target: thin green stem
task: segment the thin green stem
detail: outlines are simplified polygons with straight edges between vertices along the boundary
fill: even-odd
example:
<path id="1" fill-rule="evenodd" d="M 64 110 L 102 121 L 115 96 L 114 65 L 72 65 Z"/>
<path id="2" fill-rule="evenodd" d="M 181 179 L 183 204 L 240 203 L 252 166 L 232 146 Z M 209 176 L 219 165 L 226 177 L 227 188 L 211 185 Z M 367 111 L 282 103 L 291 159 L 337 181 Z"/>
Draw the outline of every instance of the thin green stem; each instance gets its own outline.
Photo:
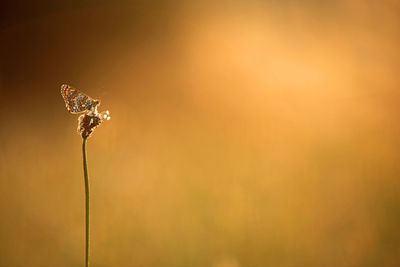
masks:
<path id="1" fill-rule="evenodd" d="M 83 154 L 83 164 L 85 183 L 85 201 L 86 199 L 85 211 L 86 217 L 85 215 L 86 225 L 86 246 L 85 255 L 86 265 L 84 266 L 88 267 L 89 265 L 89 228 L 90 230 L 89 223 L 89 182 L 87 166 L 86 151 L 86 138 L 83 138 L 82 150 Z"/>

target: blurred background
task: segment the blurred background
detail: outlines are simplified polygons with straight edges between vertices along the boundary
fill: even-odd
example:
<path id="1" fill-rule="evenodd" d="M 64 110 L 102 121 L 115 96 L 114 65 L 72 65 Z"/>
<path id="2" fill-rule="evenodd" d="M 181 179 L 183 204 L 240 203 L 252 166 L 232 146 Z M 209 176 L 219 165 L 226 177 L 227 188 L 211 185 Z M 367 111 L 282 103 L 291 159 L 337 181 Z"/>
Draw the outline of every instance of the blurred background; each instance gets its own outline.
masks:
<path id="1" fill-rule="evenodd" d="M 263 1 L 72 1 L 2 1 L 0 11 L 0 183 L 0 266 L 84 266 L 84 185 L 80 136 L 76 133 L 78 115 L 68 114 L 60 93 L 60 84 L 67 83 L 102 101 L 99 111 L 109 109 L 112 119 L 99 127 L 88 141 L 88 158 L 91 189 L 91 246 L 93 266 L 209 266 L 216 267 L 279 266 L 400 266 L 400 104 L 400 4 L 397 0 Z"/>

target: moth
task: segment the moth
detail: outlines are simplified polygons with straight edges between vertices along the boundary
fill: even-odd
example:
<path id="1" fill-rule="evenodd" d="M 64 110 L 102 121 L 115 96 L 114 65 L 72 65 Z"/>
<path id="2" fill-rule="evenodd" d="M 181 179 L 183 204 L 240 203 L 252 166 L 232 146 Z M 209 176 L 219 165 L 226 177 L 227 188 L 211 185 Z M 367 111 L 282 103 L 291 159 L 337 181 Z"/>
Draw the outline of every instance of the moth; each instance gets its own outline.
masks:
<path id="1" fill-rule="evenodd" d="M 78 90 L 69 85 L 63 84 L 61 87 L 61 94 L 64 100 L 67 110 L 73 114 L 77 114 L 84 113 L 79 116 L 78 121 L 78 132 L 82 137 L 86 138 L 90 136 L 96 127 L 97 127 L 101 124 L 103 120 L 110 120 L 110 114 L 108 110 L 98 113 L 97 108 L 100 104 L 100 100 L 92 98 Z"/>
<path id="2" fill-rule="evenodd" d="M 100 100 L 96 99 L 94 99 L 85 94 L 69 85 L 63 84 L 61 87 L 61 94 L 65 102 L 66 107 L 69 112 L 73 114 L 77 114 L 82 113 L 87 111 L 91 111 L 94 112 L 100 104 Z"/>

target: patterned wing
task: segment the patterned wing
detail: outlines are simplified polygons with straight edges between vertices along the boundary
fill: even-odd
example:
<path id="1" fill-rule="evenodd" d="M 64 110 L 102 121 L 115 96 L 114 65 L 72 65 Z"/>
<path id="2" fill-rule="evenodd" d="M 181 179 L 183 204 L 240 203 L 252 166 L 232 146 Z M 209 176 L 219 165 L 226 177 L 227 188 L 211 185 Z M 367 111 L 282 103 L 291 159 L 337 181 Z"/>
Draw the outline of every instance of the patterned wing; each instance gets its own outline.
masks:
<path id="1" fill-rule="evenodd" d="M 95 107 L 99 104 L 99 101 L 93 99 L 85 94 L 74 88 L 68 85 L 64 84 L 61 87 L 61 94 L 65 102 L 67 110 L 71 113 L 75 114 L 80 113 L 81 113 Z"/>

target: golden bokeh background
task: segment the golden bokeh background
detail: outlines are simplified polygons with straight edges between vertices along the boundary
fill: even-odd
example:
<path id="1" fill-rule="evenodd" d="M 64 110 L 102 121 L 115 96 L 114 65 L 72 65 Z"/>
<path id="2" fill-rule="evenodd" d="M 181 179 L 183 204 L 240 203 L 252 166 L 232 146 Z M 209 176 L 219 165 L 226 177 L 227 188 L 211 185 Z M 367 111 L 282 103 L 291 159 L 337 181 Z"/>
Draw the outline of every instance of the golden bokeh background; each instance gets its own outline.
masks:
<path id="1" fill-rule="evenodd" d="M 67 83 L 102 101 L 100 110 L 110 109 L 112 119 L 99 127 L 88 141 L 88 158 L 91 189 L 92 266 L 210 266 L 214 267 L 299 266 L 400 266 L 400 60 L 400 4 L 396 1 L 347 0 L 315 1 L 177 1 L 95 2 L 74 0 L 69 2 L 30 2 L 5 5 L 0 23 L 0 112 L 2 119 L 0 126 L 0 266 L 84 266 L 84 183 L 82 169 L 81 140 L 76 131 L 78 116 L 67 113 L 60 92 L 60 84 Z"/>

